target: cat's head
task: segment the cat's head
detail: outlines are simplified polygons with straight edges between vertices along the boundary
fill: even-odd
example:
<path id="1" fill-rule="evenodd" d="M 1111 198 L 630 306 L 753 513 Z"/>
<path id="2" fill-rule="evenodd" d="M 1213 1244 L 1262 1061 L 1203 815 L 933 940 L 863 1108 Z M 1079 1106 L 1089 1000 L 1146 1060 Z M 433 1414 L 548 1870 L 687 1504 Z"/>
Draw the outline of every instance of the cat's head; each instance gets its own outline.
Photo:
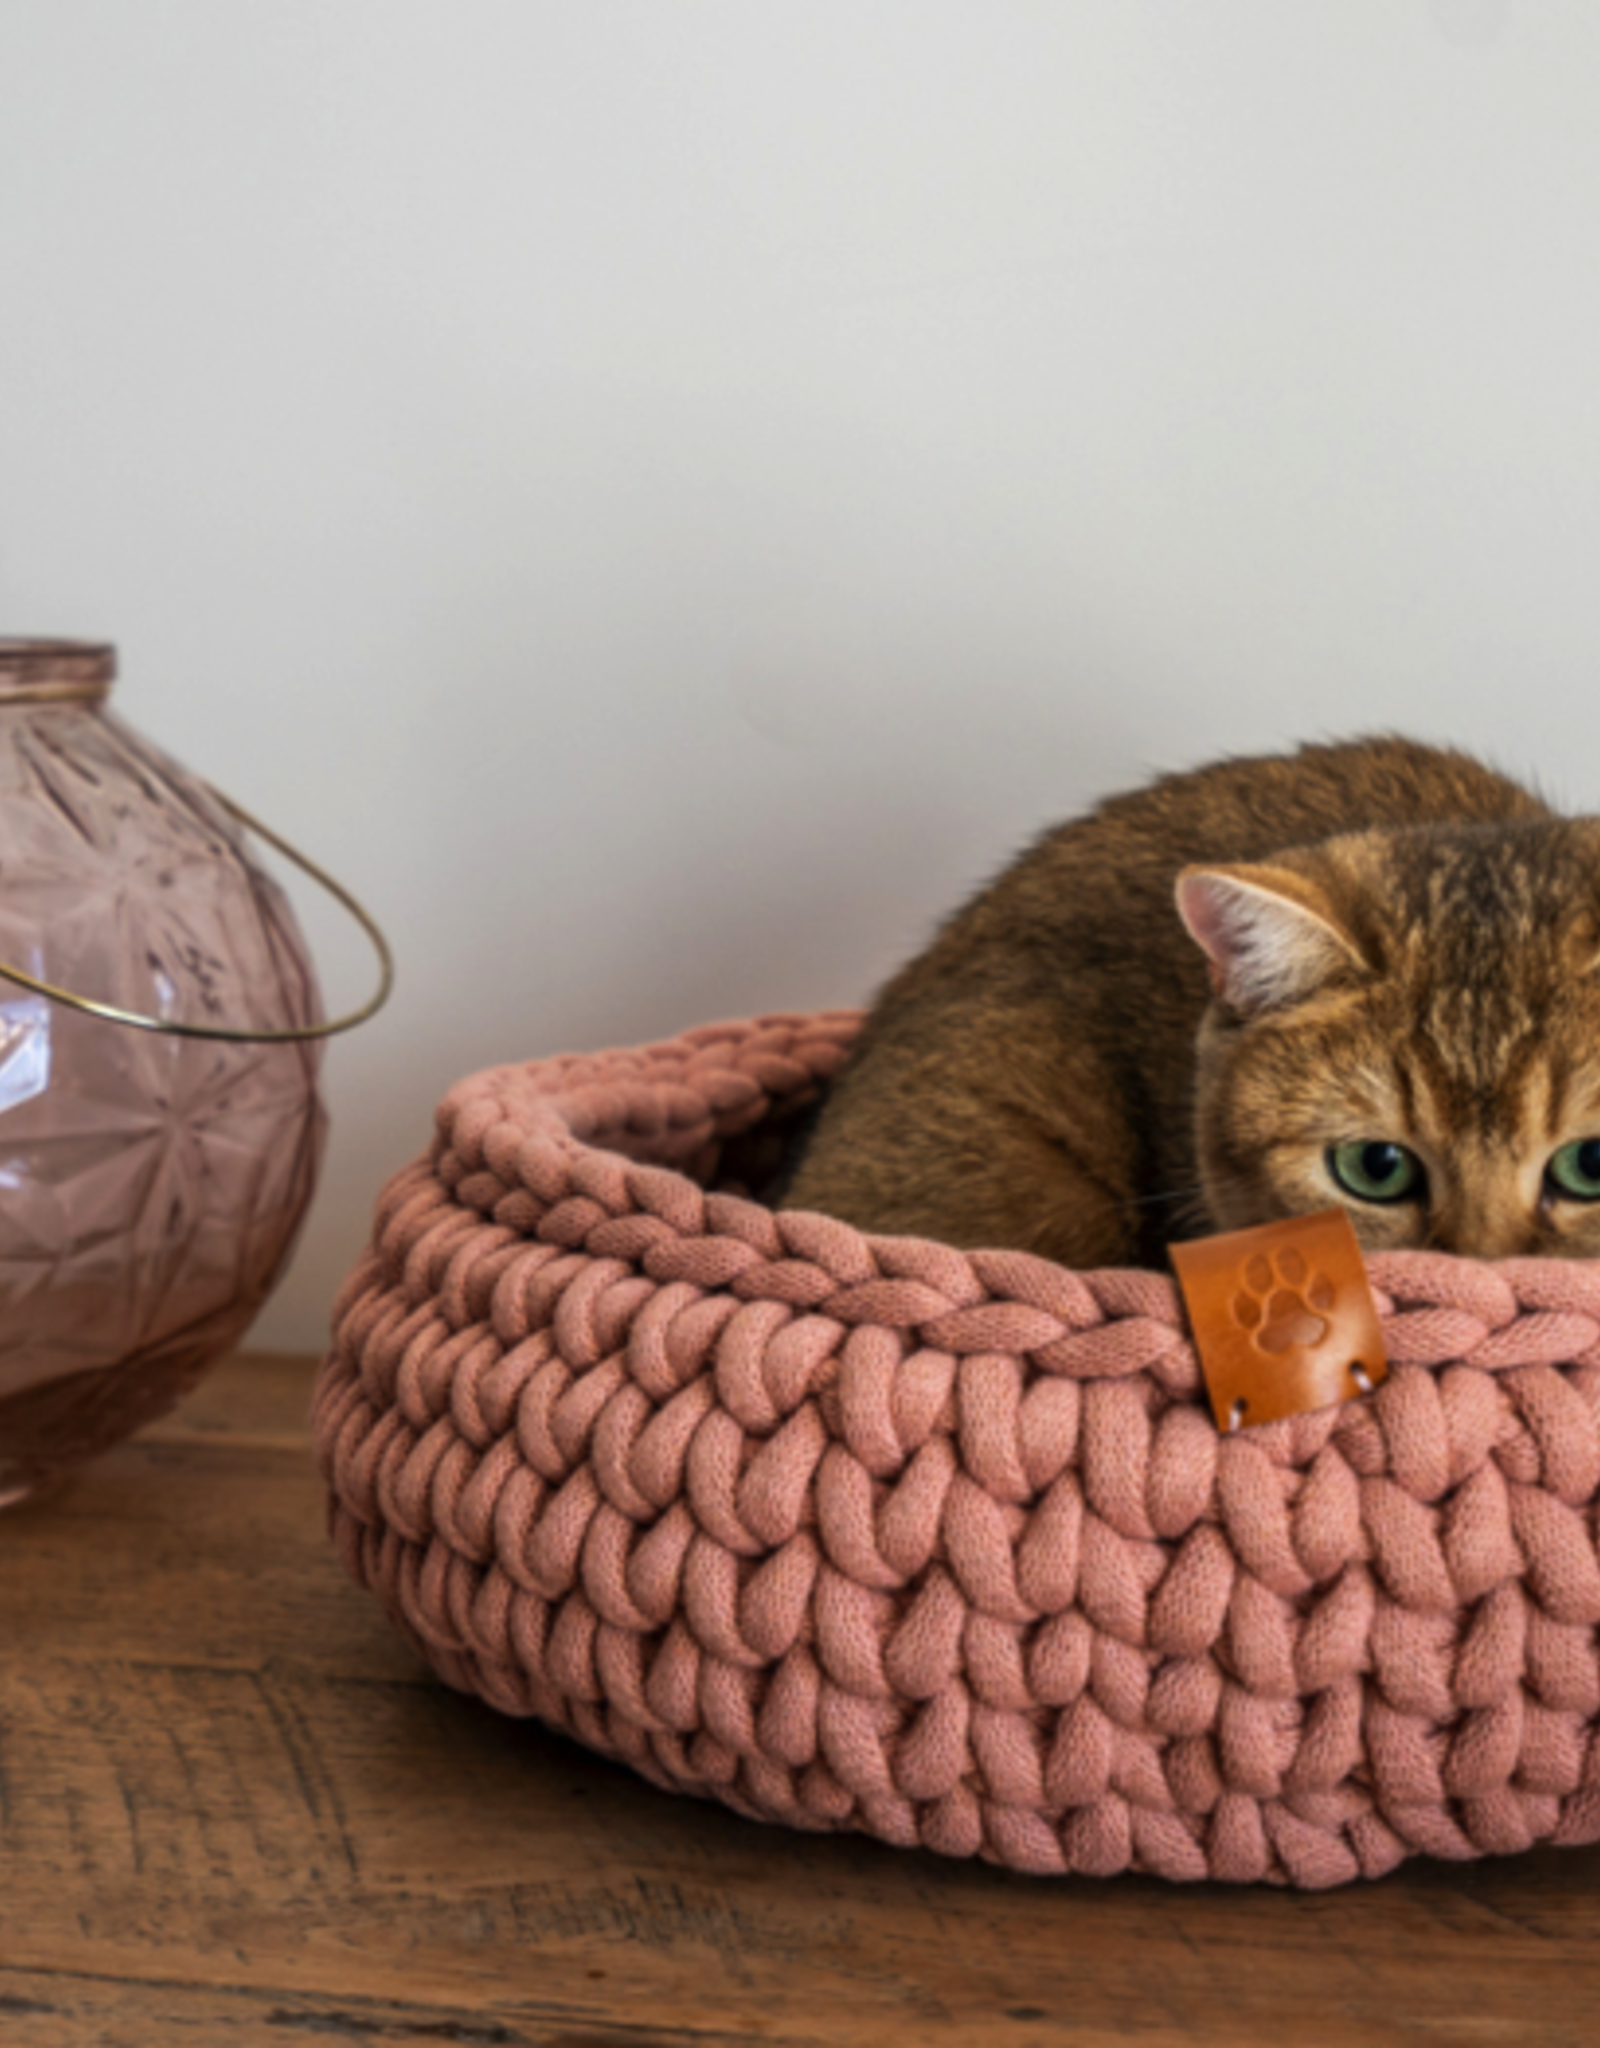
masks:
<path id="1" fill-rule="evenodd" d="M 1198 1038 L 1197 1149 L 1206 1209 L 1220 1230 L 1342 1204 L 1367 1248 L 1427 1246 L 1478 1258 L 1525 1254 L 1600 1257 L 1600 820 L 1542 821 L 1364 831 L 1252 865 L 1187 868 L 1176 885 L 1179 914 L 1209 959 L 1214 996 Z"/>

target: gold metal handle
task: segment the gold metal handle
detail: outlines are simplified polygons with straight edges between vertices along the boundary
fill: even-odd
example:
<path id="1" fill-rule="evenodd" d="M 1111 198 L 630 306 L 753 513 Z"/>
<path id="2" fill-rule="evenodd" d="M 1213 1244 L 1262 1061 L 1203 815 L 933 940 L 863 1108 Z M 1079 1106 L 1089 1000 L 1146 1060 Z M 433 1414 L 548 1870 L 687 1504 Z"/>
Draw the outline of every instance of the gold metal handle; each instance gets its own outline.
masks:
<path id="1" fill-rule="evenodd" d="M 0 977 L 57 1003 L 109 1022 L 172 1036 L 254 1044 L 286 1043 L 321 1039 L 349 1030 L 374 1015 L 388 999 L 393 987 L 394 969 L 390 948 L 380 928 L 355 897 L 329 874 L 220 791 L 206 784 L 206 793 L 237 822 L 268 845 L 332 896 L 361 927 L 377 954 L 380 972 L 378 989 L 365 1004 L 338 1017 L 316 1024 L 270 1030 L 252 1030 L 185 1023 L 130 1011 L 54 986 L 11 965 L 0 963 Z"/>

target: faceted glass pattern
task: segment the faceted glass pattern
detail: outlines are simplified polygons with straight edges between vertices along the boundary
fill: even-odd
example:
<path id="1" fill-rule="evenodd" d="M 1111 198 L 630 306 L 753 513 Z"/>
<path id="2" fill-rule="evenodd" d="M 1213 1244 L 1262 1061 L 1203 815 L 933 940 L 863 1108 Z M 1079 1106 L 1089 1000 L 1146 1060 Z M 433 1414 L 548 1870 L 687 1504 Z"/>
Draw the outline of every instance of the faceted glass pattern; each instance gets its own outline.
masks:
<path id="1" fill-rule="evenodd" d="M 18 1498 L 164 1412 L 243 1331 L 278 1276 L 312 1191 L 323 1138 L 318 1043 L 241 1044 L 171 1036 L 94 1018 L 0 979 L 0 1503 Z M 317 1023 L 321 1001 L 305 946 L 284 895 L 247 852 L 240 829 L 196 781 L 101 707 L 112 672 L 110 649 L 0 640 L 0 961 L 83 996 L 163 1019 L 262 1031 Z"/>

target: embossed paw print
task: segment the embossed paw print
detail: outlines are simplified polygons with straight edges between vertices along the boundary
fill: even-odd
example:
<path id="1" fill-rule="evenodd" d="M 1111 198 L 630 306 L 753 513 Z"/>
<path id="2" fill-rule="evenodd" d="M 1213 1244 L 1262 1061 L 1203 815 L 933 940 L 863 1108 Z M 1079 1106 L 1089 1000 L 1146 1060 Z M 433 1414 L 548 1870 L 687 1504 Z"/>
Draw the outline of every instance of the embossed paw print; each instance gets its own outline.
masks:
<path id="1" fill-rule="evenodd" d="M 1309 1267 L 1301 1253 L 1289 1245 L 1271 1254 L 1255 1253 L 1239 1272 L 1240 1289 L 1231 1303 L 1235 1321 L 1252 1334 L 1256 1347 L 1275 1357 L 1296 1346 L 1312 1348 L 1329 1333 L 1327 1314 L 1334 1306 L 1337 1291 L 1326 1275 Z"/>

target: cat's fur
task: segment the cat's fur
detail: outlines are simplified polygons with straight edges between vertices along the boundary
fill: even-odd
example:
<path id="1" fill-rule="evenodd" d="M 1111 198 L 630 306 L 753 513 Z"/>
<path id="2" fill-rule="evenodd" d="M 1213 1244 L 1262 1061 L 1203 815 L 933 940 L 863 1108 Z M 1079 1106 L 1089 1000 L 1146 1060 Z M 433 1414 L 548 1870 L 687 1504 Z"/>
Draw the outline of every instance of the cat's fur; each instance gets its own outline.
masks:
<path id="1" fill-rule="evenodd" d="M 1216 764 L 1120 797 L 1041 838 L 885 987 L 825 1108 L 785 1199 L 878 1232 L 924 1234 L 959 1246 L 1019 1246 L 1074 1266 L 1161 1261 L 1169 1239 L 1344 1203 L 1367 1246 L 1425 1245 L 1478 1257 L 1525 1253 L 1600 1256 L 1600 1203 L 1556 1196 L 1545 1173 L 1556 1147 L 1600 1134 L 1600 821 L 1559 819 L 1534 795 L 1462 754 L 1380 737 Z M 1383 1205 L 1356 1200 L 1332 1179 L 1328 1148 L 1364 1139 L 1409 1146 L 1427 1174 L 1422 1198 Z"/>

